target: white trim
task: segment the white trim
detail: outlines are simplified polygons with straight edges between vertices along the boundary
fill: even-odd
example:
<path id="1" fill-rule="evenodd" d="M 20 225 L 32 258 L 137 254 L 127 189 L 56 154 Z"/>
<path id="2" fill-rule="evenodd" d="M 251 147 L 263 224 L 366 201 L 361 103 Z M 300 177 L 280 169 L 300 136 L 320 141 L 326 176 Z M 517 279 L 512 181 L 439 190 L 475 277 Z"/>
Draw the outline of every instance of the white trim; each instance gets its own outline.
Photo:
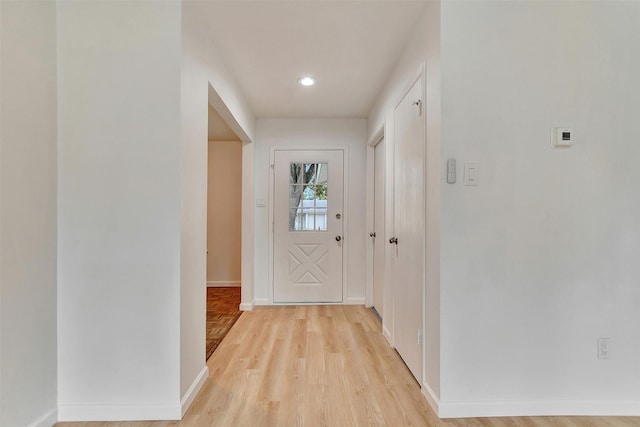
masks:
<path id="1" fill-rule="evenodd" d="M 207 287 L 240 287 L 241 285 L 241 281 L 207 281 Z"/>
<path id="2" fill-rule="evenodd" d="M 58 421 L 62 422 L 85 421 L 141 421 L 164 420 L 181 420 L 181 405 L 179 401 L 173 403 L 119 404 L 72 404 L 70 405 L 60 404 L 58 408 Z"/>
<path id="3" fill-rule="evenodd" d="M 208 102 L 214 109 L 242 142 L 249 143 L 252 141 L 247 132 L 242 127 L 231 112 L 222 98 L 214 88 L 210 82 L 208 82 Z"/>
<path id="4" fill-rule="evenodd" d="M 378 129 L 373 134 L 370 138 L 367 144 L 368 146 L 373 148 L 374 147 L 384 138 L 385 134 L 385 127 L 383 122 Z"/>
<path id="5" fill-rule="evenodd" d="M 348 248 L 349 242 L 348 233 L 350 220 L 349 209 L 349 150 L 347 145 L 328 145 L 326 146 L 270 146 L 270 152 L 269 163 L 271 171 L 271 175 L 269 181 L 269 204 L 268 233 L 269 235 L 268 246 L 269 251 L 268 256 L 269 271 L 268 276 L 268 285 L 269 301 L 267 305 L 313 305 L 297 303 L 296 304 L 280 303 L 274 303 L 274 245 L 275 241 L 273 228 L 275 203 L 274 201 L 275 173 L 275 151 L 343 151 L 343 216 L 345 219 L 342 232 L 345 237 L 343 240 L 343 251 L 342 256 L 343 262 L 342 303 L 328 303 L 331 304 L 346 304 L 348 292 Z M 324 305 L 324 303 L 315 303 L 313 304 Z"/>
<path id="6" fill-rule="evenodd" d="M 253 301 L 246 303 L 241 303 L 239 307 L 239 310 L 242 311 L 251 311 L 253 310 L 255 306 L 255 302 Z"/>
<path id="7" fill-rule="evenodd" d="M 272 305 L 274 300 L 274 258 L 274 225 L 275 217 L 274 213 L 275 183 L 275 153 L 278 147 L 270 146 L 269 159 L 269 178 L 268 199 L 269 203 L 268 214 L 268 293 L 268 303 L 264 305 Z"/>
<path id="8" fill-rule="evenodd" d="M 198 393 L 207 379 L 209 375 L 209 369 L 206 364 L 201 371 L 194 380 L 193 382 L 182 398 L 181 401 L 181 413 L 183 417 L 193 402 Z"/>
<path id="9" fill-rule="evenodd" d="M 268 298 L 256 298 L 255 301 L 255 306 L 267 306 L 272 304 Z"/>
<path id="10" fill-rule="evenodd" d="M 343 263 L 343 281 L 343 294 L 342 299 L 343 305 L 348 299 L 349 284 L 348 280 L 349 264 L 349 257 L 348 257 L 350 242 L 349 225 L 351 222 L 349 196 L 350 192 L 349 171 L 350 167 L 349 152 L 348 146 L 345 145 L 341 148 L 343 152 L 343 217 L 344 217 L 342 234 L 345 238 L 342 239 L 343 249 L 342 255 Z"/>
<path id="11" fill-rule="evenodd" d="M 444 401 L 439 401 L 439 418 L 501 417 L 506 416 L 640 416 L 640 401 L 609 401 L 558 400 L 554 401 Z"/>
<path id="12" fill-rule="evenodd" d="M 373 278 L 374 270 L 373 266 L 374 260 L 374 247 L 373 240 L 368 234 L 374 230 L 375 195 L 374 192 L 375 187 L 374 183 L 375 179 L 375 148 L 369 145 L 366 149 L 366 206 L 365 219 L 366 223 L 365 228 L 367 243 L 366 243 L 365 266 L 365 306 L 369 308 L 373 306 Z"/>
<path id="13" fill-rule="evenodd" d="M 422 377 L 421 379 L 423 384 L 428 384 L 427 373 L 427 303 L 426 299 L 427 291 L 427 217 L 428 195 L 427 190 L 428 186 L 427 179 L 427 110 L 426 106 L 427 102 L 426 84 L 427 80 L 426 71 L 426 62 L 422 61 L 420 68 L 420 76 L 422 84 L 421 91 L 422 120 L 423 168 L 422 172 L 423 176 L 423 213 L 422 224 L 423 228 L 422 251 L 423 258 L 422 261 L 422 319 L 421 325 L 422 333 Z M 429 388 L 434 395 L 433 390 Z"/>
<path id="14" fill-rule="evenodd" d="M 350 297 L 346 299 L 346 305 L 365 305 L 365 298 L 363 297 Z"/>
<path id="15" fill-rule="evenodd" d="M 57 407 L 52 409 L 28 425 L 27 427 L 50 427 L 54 425 L 58 422 L 58 411 Z"/>
<path id="16" fill-rule="evenodd" d="M 254 247 L 254 208 L 253 204 L 254 194 L 254 144 L 244 143 L 242 149 L 242 176 L 241 237 L 241 302 L 244 304 L 253 304 L 254 294 L 254 264 L 255 260 Z"/>
<path id="17" fill-rule="evenodd" d="M 390 237 L 395 235 L 395 124 L 390 112 L 386 112 L 384 121 L 385 129 L 385 147 L 384 154 L 385 156 L 384 167 L 385 174 L 384 179 L 385 196 L 384 209 L 384 230 L 385 234 L 382 239 L 384 246 L 384 260 L 385 264 L 383 278 L 383 309 L 381 314 L 383 330 L 388 341 L 392 348 L 395 348 L 393 334 L 395 319 L 395 292 L 393 287 L 394 279 L 391 274 L 393 264 L 392 259 L 393 255 L 391 245 L 386 243 Z"/>
<path id="18" fill-rule="evenodd" d="M 424 382 L 421 388 L 421 392 L 425 397 L 427 401 L 435 413 L 435 414 L 439 416 L 439 412 L 440 400 L 436 393 L 434 391 L 429 385 L 428 383 Z"/>
<path id="19" fill-rule="evenodd" d="M 369 308 L 373 306 L 374 258 L 374 240 L 368 234 L 374 230 L 375 194 L 375 147 L 385 138 L 385 127 L 383 123 L 379 129 L 374 134 L 368 143 L 366 150 L 366 221 L 367 238 L 366 255 L 365 288 L 365 306 Z M 380 241 L 384 242 L 384 236 L 381 236 Z M 381 317 L 384 313 L 378 313 Z"/>
<path id="20" fill-rule="evenodd" d="M 363 305 L 363 299 L 354 298 L 353 300 L 362 302 L 358 303 L 334 302 L 283 302 L 269 303 L 264 300 L 264 304 L 258 304 L 256 301 L 256 305 L 271 306 L 275 307 L 282 306 L 330 306 L 353 305 Z"/>
<path id="21" fill-rule="evenodd" d="M 383 326 L 382 330 L 382 334 L 392 348 L 394 348 L 392 337 L 390 332 L 387 328 Z"/>

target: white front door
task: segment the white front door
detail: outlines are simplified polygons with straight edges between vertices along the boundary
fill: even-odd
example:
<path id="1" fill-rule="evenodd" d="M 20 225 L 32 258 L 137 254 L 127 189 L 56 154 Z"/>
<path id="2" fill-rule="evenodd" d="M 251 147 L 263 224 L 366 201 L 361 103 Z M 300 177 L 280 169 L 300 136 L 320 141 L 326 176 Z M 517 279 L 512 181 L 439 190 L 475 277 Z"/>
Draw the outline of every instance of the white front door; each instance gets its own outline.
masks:
<path id="1" fill-rule="evenodd" d="M 343 290 L 343 175 L 343 150 L 302 150 L 294 151 L 276 150 L 274 162 L 274 239 L 273 294 L 275 303 L 303 303 L 342 302 Z"/>

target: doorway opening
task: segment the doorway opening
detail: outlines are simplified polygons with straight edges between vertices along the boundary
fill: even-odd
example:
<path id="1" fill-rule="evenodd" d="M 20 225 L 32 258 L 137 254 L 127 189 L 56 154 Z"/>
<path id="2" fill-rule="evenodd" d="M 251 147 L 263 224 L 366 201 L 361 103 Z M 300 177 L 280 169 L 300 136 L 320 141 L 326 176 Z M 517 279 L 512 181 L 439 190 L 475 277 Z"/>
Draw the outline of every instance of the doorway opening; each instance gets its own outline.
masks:
<path id="1" fill-rule="evenodd" d="M 213 107 L 208 105 L 208 161 L 207 184 L 207 251 L 206 274 L 207 295 L 206 312 L 206 358 L 208 359 L 240 316 L 241 293 L 242 219 L 242 142 Z"/>

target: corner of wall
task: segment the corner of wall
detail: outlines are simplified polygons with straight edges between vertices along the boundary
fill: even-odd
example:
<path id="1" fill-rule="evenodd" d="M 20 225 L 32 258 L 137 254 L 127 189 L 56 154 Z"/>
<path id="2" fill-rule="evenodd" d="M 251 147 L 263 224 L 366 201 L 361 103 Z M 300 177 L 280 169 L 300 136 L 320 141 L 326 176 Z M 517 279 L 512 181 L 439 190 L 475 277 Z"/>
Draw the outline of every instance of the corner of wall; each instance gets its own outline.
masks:
<path id="1" fill-rule="evenodd" d="M 191 385 L 181 398 L 181 415 L 184 416 L 196 397 L 198 393 L 204 384 L 208 377 L 209 373 L 209 368 L 205 365 L 195 379 Z"/>

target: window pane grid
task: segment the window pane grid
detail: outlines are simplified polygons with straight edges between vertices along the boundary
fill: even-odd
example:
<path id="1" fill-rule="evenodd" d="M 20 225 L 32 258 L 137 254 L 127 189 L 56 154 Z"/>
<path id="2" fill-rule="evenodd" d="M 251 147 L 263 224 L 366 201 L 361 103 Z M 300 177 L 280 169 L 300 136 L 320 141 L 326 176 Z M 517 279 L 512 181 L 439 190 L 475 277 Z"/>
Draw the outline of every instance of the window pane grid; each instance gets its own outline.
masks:
<path id="1" fill-rule="evenodd" d="M 327 199 L 328 185 L 327 181 L 328 163 L 290 163 L 290 176 L 289 227 L 290 231 L 327 231 Z"/>

